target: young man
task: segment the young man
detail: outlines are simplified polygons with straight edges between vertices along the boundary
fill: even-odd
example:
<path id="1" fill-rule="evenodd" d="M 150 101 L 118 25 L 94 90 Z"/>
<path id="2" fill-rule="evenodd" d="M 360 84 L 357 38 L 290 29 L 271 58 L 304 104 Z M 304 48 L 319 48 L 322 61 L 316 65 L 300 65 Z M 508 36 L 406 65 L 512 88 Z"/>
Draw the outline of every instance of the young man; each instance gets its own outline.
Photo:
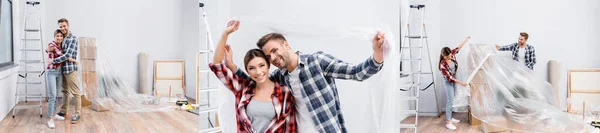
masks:
<path id="1" fill-rule="evenodd" d="M 57 114 L 64 117 L 68 111 L 70 100 L 70 95 L 73 95 L 73 100 L 75 100 L 75 113 L 76 114 L 72 115 L 71 123 L 74 124 L 78 122 L 80 118 L 81 104 L 81 94 L 80 90 L 78 86 L 78 67 L 76 63 L 68 61 L 69 57 L 77 60 L 78 46 L 78 40 L 76 36 L 71 33 L 68 20 L 64 18 L 58 19 L 58 24 L 60 29 L 65 35 L 62 48 L 63 48 L 64 54 L 52 60 L 49 60 L 49 62 L 53 62 L 55 64 L 64 63 L 62 69 L 64 77 L 63 86 L 63 104 L 60 112 Z"/>
<path id="2" fill-rule="evenodd" d="M 272 33 L 265 35 L 257 42 L 257 46 L 265 53 L 273 65 L 279 68 L 272 73 L 271 77 L 291 87 L 293 91 L 293 95 L 296 101 L 298 128 L 299 133 L 314 133 L 318 132 L 325 133 L 346 133 L 347 131 L 345 127 L 338 95 L 338 90 L 335 84 L 335 79 L 347 79 L 359 81 L 365 80 L 380 71 L 383 65 L 383 43 L 385 39 L 384 33 L 380 32 L 372 40 L 373 56 L 365 61 L 357 65 L 344 62 L 330 55 L 320 51 L 316 53 L 308 54 L 293 51 L 283 35 L 278 33 Z M 249 79 L 249 76 L 235 66 L 227 66 L 234 69 L 237 76 Z"/>
<path id="3" fill-rule="evenodd" d="M 520 35 L 518 42 L 508 45 L 502 46 L 496 45 L 496 49 L 500 51 L 512 51 L 512 54 L 513 60 L 517 61 L 524 65 L 530 69 L 533 70 L 535 64 L 537 63 L 536 58 L 535 51 L 534 47 L 526 43 L 528 39 L 529 35 L 525 32 L 521 32 Z"/>

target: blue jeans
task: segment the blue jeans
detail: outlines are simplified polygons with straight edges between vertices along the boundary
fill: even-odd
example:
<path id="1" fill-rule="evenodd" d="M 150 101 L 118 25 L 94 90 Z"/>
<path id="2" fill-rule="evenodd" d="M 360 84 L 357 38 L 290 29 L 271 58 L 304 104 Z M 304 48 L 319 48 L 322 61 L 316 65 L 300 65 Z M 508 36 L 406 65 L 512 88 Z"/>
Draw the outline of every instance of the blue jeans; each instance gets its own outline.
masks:
<path id="1" fill-rule="evenodd" d="M 449 82 L 448 80 L 444 78 L 444 85 L 446 92 L 447 100 L 446 109 L 446 120 L 451 120 L 452 118 L 453 101 L 454 99 L 455 85 L 457 84 Z"/>
<path id="2" fill-rule="evenodd" d="M 63 76 L 60 66 L 59 68 L 53 69 L 48 69 L 46 73 L 46 79 L 48 91 L 48 97 L 49 95 L 48 102 L 48 117 L 51 118 L 55 113 L 57 106 L 56 98 L 57 96 L 57 91 L 62 90 L 63 82 Z"/>

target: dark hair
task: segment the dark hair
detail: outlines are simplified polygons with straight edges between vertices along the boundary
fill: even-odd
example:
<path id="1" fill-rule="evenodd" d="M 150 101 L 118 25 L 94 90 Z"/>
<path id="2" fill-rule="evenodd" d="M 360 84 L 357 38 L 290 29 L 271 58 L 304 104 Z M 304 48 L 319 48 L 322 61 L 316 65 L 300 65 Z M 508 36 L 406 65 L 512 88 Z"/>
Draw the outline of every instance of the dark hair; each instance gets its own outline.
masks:
<path id="1" fill-rule="evenodd" d="M 524 40 L 528 40 L 529 35 L 525 32 L 520 32 L 520 36 L 522 36 L 526 39 Z"/>
<path id="2" fill-rule="evenodd" d="M 271 33 L 267 34 L 263 36 L 259 39 L 257 43 L 257 47 L 260 49 L 262 49 L 264 45 L 268 42 L 272 40 L 279 40 L 286 41 L 285 37 L 282 34 L 278 33 Z"/>
<path id="3" fill-rule="evenodd" d="M 259 49 L 252 49 L 250 50 L 246 53 L 246 54 L 244 58 L 244 62 L 245 70 L 247 70 L 249 61 L 255 58 L 261 58 L 265 59 L 267 67 L 270 67 L 270 62 L 268 58 L 267 60 L 267 58 L 263 51 Z"/>
<path id="4" fill-rule="evenodd" d="M 446 56 L 450 55 L 451 51 L 452 50 L 448 47 L 443 47 L 445 48 L 442 48 L 440 55 L 440 56 L 438 64 L 438 69 L 442 70 L 441 69 L 441 64 L 443 60 L 443 57 Z"/>
<path id="5" fill-rule="evenodd" d="M 64 33 L 62 33 L 62 31 L 60 29 L 56 29 L 54 32 L 54 36 L 56 36 L 58 34 L 62 34 L 64 38 Z"/>
<path id="6" fill-rule="evenodd" d="M 69 24 L 68 20 L 66 18 L 62 18 L 58 20 L 58 23 L 67 22 L 65 23 Z"/>

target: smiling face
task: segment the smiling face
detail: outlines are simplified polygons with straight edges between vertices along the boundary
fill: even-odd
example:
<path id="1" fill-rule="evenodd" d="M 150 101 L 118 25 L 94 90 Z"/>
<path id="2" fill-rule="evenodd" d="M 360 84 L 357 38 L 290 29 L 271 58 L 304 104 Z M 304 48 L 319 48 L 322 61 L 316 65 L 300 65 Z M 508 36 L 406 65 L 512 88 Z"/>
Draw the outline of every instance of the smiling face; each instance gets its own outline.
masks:
<path id="1" fill-rule="evenodd" d="M 246 70 L 253 80 L 257 83 L 263 83 L 268 80 L 270 63 L 266 60 L 266 56 L 265 55 L 261 50 L 257 49 L 252 49 L 246 53 L 246 55 L 244 59 L 244 62 Z"/>
<path id="2" fill-rule="evenodd" d="M 292 55 L 295 54 L 292 50 L 287 42 L 286 38 L 281 34 L 279 33 L 270 33 L 263 36 L 258 40 L 257 45 L 265 54 L 268 60 L 275 66 L 281 69 L 284 69 L 292 64 L 291 59 Z"/>
<path id="3" fill-rule="evenodd" d="M 290 50 L 288 46 L 287 48 L 287 43 L 286 41 L 278 40 L 269 40 L 262 48 L 263 52 L 267 55 L 266 56 L 270 61 L 275 66 L 281 69 L 284 69 L 291 64 L 290 54 L 289 50 Z"/>
<path id="4" fill-rule="evenodd" d="M 63 42 L 64 36 L 60 29 L 59 29 L 55 31 L 54 36 L 56 42 L 60 44 Z"/>
<path id="5" fill-rule="evenodd" d="M 256 58 L 251 59 L 249 63 L 247 65 L 246 70 L 253 80 L 258 83 L 263 83 L 268 79 L 269 71 L 269 64 L 267 64 L 266 60 L 263 58 L 256 57 Z"/>

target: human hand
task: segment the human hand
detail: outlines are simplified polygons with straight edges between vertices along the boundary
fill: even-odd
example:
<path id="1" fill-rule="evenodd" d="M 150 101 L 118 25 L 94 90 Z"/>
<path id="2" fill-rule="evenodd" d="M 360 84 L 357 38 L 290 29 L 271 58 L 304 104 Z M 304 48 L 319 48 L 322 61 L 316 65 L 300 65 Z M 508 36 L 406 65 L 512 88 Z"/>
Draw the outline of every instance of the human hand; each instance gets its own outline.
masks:
<path id="1" fill-rule="evenodd" d="M 376 62 L 378 63 L 382 63 L 383 61 L 383 52 L 384 46 L 383 46 L 385 39 L 385 33 L 380 31 L 378 31 L 376 35 L 374 37 L 372 41 L 372 46 L 374 54 L 373 56 Z"/>
<path id="2" fill-rule="evenodd" d="M 463 82 L 457 82 L 464 87 L 467 87 L 467 84 Z"/>
<path id="3" fill-rule="evenodd" d="M 50 52 L 55 50 L 56 48 L 56 46 L 51 46 L 53 45 L 49 46 L 48 45 L 47 51 Z"/>
<path id="4" fill-rule="evenodd" d="M 241 21 L 235 20 L 231 20 L 227 23 L 227 27 L 225 29 L 225 33 L 228 34 L 229 34 L 235 31 L 239 28 L 240 22 Z"/>
<path id="5" fill-rule="evenodd" d="M 232 50 L 230 45 L 228 44 L 226 44 L 225 47 L 225 60 L 226 64 L 230 64 L 229 65 L 233 64 L 232 55 Z"/>
<path id="6" fill-rule="evenodd" d="M 500 47 L 498 44 L 497 44 L 495 44 L 496 49 L 498 49 L 499 51 Z"/>

